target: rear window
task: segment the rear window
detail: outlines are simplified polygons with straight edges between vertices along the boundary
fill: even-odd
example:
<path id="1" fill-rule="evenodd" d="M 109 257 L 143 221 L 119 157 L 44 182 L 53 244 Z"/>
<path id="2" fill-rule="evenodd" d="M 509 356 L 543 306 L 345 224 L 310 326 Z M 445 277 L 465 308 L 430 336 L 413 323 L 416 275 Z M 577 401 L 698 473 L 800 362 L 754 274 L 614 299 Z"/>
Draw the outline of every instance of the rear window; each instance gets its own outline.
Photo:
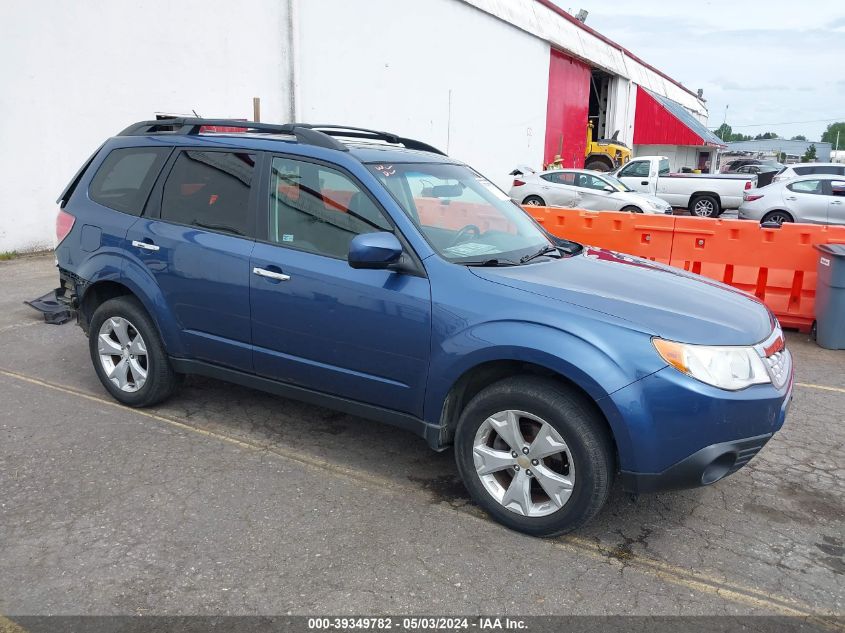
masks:
<path id="1" fill-rule="evenodd" d="M 127 148 L 113 150 L 102 163 L 93 179 L 89 188 L 90 199 L 104 206 L 133 215 L 140 215 L 159 172 L 169 153 L 169 148 Z"/>
<path id="2" fill-rule="evenodd" d="M 827 165 L 823 165 L 814 167 L 811 173 L 818 174 L 835 174 L 842 175 L 845 171 L 844 167 L 833 166 Z"/>

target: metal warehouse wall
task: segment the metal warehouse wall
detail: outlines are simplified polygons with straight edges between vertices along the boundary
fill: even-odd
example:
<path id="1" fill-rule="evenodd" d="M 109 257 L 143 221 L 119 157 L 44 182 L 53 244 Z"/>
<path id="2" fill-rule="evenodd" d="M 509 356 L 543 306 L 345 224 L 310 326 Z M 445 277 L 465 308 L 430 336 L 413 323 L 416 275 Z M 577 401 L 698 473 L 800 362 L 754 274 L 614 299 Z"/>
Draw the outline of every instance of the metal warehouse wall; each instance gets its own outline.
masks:
<path id="1" fill-rule="evenodd" d="M 82 163 L 107 138 L 134 121 L 151 118 L 156 110 L 190 114 L 192 108 L 202 115 L 252 118 L 252 96 L 262 96 L 263 119 L 287 120 L 289 97 L 287 3 L 279 0 L 253 0 L 238 6 L 250 12 L 240 16 L 231 2 L 220 0 L 142 0 L 130 3 L 101 0 L 51 2 L 48 9 L 25 2 L 4 2 L 3 22 L 7 25 L 0 40 L 0 78 L 3 96 L 0 135 L 5 150 L 0 158 L 0 251 L 51 248 L 54 240 L 55 199 Z"/>
<path id="2" fill-rule="evenodd" d="M 344 0 L 324 0 L 299 3 L 300 71 L 298 75 L 301 120 L 335 122 L 394 131 L 429 142 L 468 163 L 506 190 L 511 184 L 509 173 L 519 162 L 539 167 L 543 157 L 549 60 L 549 44 L 457 0 L 369 0 L 361 3 Z"/>
<path id="3" fill-rule="evenodd" d="M 551 162 L 559 153 L 565 167 L 583 167 L 585 157 L 591 71 L 590 67 L 552 48 L 550 55 L 548 90 L 547 126 L 545 141 L 545 163 Z"/>

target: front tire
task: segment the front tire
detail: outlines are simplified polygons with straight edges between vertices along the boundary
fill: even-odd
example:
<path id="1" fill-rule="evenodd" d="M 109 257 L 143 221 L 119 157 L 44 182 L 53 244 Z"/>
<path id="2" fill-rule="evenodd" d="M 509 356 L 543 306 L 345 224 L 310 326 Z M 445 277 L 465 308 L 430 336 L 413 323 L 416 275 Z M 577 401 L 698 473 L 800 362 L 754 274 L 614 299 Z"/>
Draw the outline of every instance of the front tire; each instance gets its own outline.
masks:
<path id="1" fill-rule="evenodd" d="M 638 213 L 643 213 L 643 211 L 638 207 L 633 205 L 629 205 L 624 207 L 620 210 L 623 212 Z"/>
<path id="2" fill-rule="evenodd" d="M 554 536 L 575 530 L 590 521 L 601 509 L 609 494 L 615 470 L 611 436 L 605 422 L 583 396 L 558 382 L 547 378 L 526 376 L 504 379 L 485 388 L 470 401 L 460 417 L 455 438 L 455 456 L 459 472 L 473 500 L 499 522 L 511 529 L 535 536 Z"/>
<path id="3" fill-rule="evenodd" d="M 545 201 L 539 196 L 531 195 L 526 197 L 523 201 L 522 205 L 533 206 L 547 206 Z"/>
<path id="4" fill-rule="evenodd" d="M 122 296 L 105 301 L 94 312 L 90 320 L 89 331 L 89 350 L 95 370 L 102 384 L 116 400 L 131 407 L 144 407 L 153 405 L 166 399 L 178 385 L 179 377 L 172 369 L 157 330 L 143 306 L 134 297 Z"/>

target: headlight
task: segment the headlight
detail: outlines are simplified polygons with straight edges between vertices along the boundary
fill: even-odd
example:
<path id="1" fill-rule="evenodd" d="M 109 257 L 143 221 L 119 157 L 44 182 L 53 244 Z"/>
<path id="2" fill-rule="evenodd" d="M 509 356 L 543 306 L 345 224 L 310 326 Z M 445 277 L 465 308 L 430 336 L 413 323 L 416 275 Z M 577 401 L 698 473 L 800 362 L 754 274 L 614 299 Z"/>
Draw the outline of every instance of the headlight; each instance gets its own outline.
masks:
<path id="1" fill-rule="evenodd" d="M 702 382 L 722 389 L 734 391 L 743 389 L 755 384 L 771 383 L 771 379 L 760 356 L 753 347 L 743 347 L 727 346 L 721 347 L 684 344 L 657 338 L 653 338 L 653 343 L 660 356 L 669 364 L 678 370 Z"/>

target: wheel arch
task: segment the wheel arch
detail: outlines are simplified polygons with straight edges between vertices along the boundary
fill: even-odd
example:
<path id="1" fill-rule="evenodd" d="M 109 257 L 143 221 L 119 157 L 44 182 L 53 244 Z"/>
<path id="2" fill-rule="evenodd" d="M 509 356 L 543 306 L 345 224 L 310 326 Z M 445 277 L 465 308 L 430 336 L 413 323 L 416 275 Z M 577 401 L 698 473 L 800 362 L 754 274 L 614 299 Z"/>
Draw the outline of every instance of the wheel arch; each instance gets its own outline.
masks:
<path id="1" fill-rule="evenodd" d="M 118 265 L 99 266 L 91 277 L 87 277 L 81 272 L 79 276 L 88 280 L 79 296 L 79 305 L 80 325 L 87 334 L 90 319 L 97 307 L 107 300 L 121 296 L 131 296 L 138 300 L 146 311 L 156 328 L 168 354 L 177 356 L 184 354 L 177 321 L 165 301 L 160 288 L 146 268 L 133 261 L 122 258 Z"/>

